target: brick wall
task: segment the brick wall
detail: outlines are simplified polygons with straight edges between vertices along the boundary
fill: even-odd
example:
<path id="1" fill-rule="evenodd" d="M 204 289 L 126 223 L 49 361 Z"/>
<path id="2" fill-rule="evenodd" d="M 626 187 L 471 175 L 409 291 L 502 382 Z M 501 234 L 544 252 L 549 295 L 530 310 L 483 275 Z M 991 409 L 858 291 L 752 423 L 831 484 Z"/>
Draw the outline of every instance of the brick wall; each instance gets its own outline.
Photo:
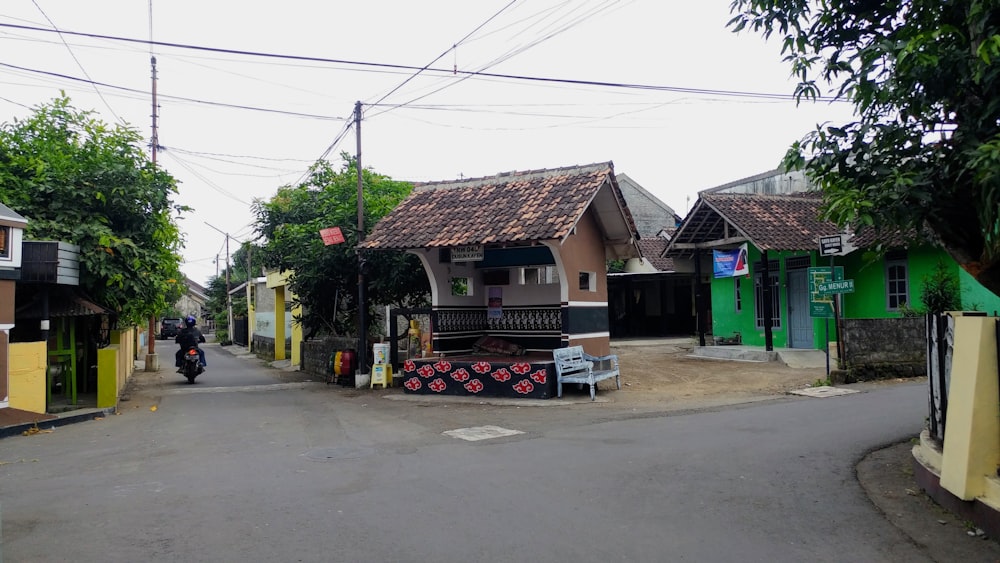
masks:
<path id="1" fill-rule="evenodd" d="M 926 336 L 925 319 L 921 317 L 904 317 L 902 318 L 868 319 L 842 319 L 842 326 L 848 382 L 905 377 L 926 376 Z"/>

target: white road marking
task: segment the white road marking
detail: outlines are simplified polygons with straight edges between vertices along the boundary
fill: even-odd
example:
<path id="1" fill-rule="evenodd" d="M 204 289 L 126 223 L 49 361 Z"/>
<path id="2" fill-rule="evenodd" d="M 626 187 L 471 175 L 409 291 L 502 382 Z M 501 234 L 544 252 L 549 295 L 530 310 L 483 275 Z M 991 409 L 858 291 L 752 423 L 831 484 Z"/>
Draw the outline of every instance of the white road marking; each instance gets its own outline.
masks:
<path id="1" fill-rule="evenodd" d="M 482 426 L 478 427 L 472 427 L 456 429 L 443 432 L 443 434 L 468 441 L 476 441 L 520 434 L 524 434 L 523 431 L 508 429 L 496 426 Z"/>

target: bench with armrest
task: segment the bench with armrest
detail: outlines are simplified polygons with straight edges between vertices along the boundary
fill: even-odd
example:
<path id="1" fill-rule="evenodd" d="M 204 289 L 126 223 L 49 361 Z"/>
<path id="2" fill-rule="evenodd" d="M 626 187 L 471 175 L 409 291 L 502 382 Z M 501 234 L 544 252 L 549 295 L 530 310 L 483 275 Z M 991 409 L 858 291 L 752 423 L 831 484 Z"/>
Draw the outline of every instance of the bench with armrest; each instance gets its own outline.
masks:
<path id="1" fill-rule="evenodd" d="M 618 359 L 616 355 L 592 356 L 584 352 L 582 346 L 571 346 L 553 350 L 553 356 L 557 378 L 557 396 L 562 398 L 562 387 L 564 383 L 588 384 L 592 401 L 596 399 L 596 382 L 614 377 L 618 389 L 621 389 Z"/>

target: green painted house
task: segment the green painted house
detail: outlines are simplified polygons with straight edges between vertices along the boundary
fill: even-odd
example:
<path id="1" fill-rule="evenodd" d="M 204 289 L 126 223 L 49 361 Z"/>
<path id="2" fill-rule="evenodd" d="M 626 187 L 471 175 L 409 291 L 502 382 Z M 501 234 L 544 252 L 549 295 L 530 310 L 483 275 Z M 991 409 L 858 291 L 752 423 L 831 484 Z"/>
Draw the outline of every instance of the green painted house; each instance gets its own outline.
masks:
<path id="1" fill-rule="evenodd" d="M 909 242 L 898 232 L 880 234 L 869 230 L 850 238 L 840 233 L 835 225 L 818 219 L 822 201 L 818 191 L 780 194 L 731 193 L 708 190 L 701 193 L 698 200 L 663 252 L 674 259 L 674 264 L 686 263 L 700 281 L 695 301 L 702 343 L 705 334 L 750 346 L 811 349 L 824 349 L 827 341 L 835 340 L 832 313 L 833 297 L 821 283 L 831 280 L 831 271 L 842 272 L 843 280 L 853 280 L 853 292 L 840 294 L 838 306 L 842 318 L 885 318 L 902 316 L 908 308 L 920 309 L 924 279 L 941 263 L 958 278 L 964 310 L 1000 311 L 1000 299 L 969 276 L 943 250 Z M 738 275 L 714 276 L 714 262 L 745 246 L 747 267 Z M 820 252 L 820 239 L 841 235 L 844 250 L 853 245 L 856 249 L 843 256 Z M 879 245 L 891 249 L 880 257 L 865 251 Z"/>

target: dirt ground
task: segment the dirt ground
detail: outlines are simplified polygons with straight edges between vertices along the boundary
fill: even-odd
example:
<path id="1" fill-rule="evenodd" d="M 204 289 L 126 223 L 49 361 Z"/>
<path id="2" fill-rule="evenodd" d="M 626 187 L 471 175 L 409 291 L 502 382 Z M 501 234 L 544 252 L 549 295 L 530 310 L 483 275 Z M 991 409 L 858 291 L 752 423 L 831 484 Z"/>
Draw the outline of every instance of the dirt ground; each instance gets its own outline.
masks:
<path id="1" fill-rule="evenodd" d="M 825 368 L 794 369 L 780 362 L 752 362 L 719 360 L 690 357 L 691 347 L 680 344 L 633 345 L 615 343 L 610 351 L 619 357 L 622 385 L 622 391 L 616 391 L 613 382 L 606 381 L 599 383 L 599 393 L 616 403 L 637 404 L 684 404 L 692 408 L 785 394 L 791 390 L 804 388 L 826 378 Z"/>

